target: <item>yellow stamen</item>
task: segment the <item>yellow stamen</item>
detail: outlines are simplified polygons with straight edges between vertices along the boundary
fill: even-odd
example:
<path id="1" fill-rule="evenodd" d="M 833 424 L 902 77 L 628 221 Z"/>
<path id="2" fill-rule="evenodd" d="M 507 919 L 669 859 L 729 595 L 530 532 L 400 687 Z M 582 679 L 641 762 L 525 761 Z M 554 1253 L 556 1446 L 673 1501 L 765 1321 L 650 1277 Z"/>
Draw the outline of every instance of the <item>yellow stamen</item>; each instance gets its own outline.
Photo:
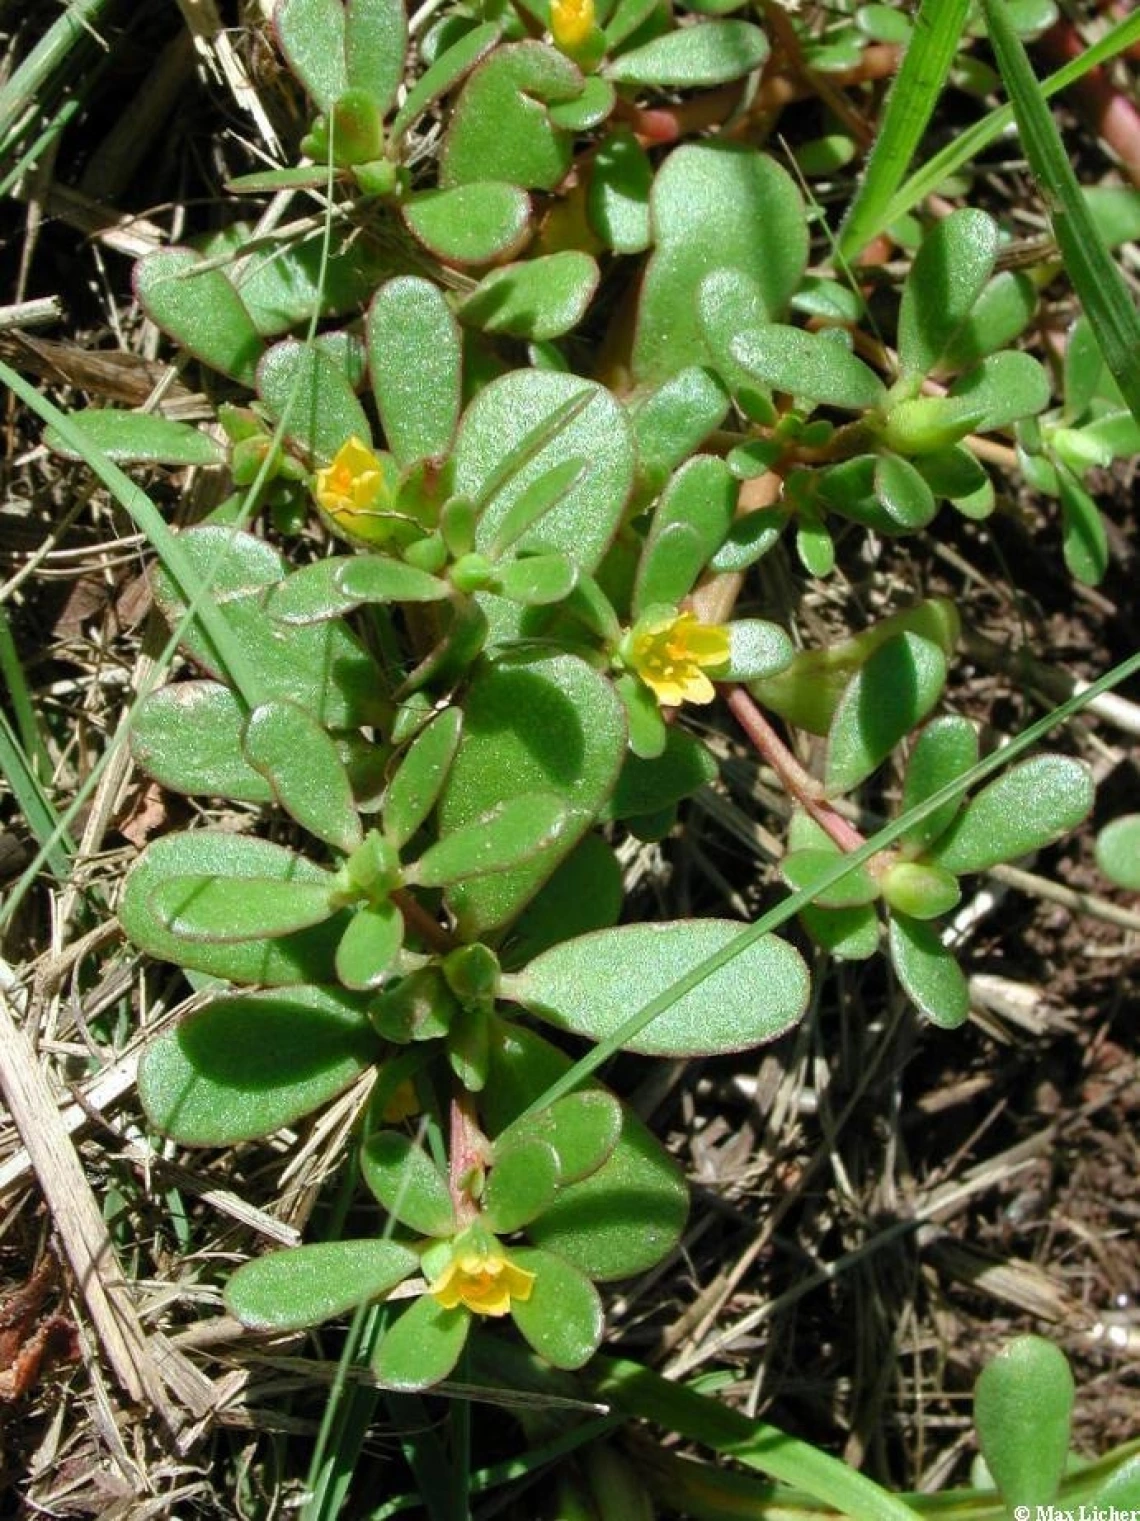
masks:
<path id="1" fill-rule="evenodd" d="M 629 644 L 628 665 L 653 692 L 662 707 L 675 707 L 684 702 L 707 704 L 713 700 L 716 691 L 706 671 L 727 665 L 730 654 L 729 632 L 724 625 L 702 625 L 691 612 L 645 618 L 635 626 Z"/>

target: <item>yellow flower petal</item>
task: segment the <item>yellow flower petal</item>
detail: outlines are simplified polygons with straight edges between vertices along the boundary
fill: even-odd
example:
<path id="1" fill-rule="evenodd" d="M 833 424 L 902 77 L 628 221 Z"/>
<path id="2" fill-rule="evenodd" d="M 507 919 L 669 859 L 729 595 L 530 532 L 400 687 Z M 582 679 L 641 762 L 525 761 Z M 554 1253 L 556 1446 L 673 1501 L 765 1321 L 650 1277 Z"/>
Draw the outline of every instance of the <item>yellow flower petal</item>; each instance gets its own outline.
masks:
<path id="1" fill-rule="evenodd" d="M 684 702 L 707 704 L 715 697 L 715 687 L 704 671 L 726 665 L 730 652 L 729 633 L 724 625 L 702 625 L 690 611 L 674 615 L 658 616 L 642 621 L 633 629 L 629 647 L 628 662 L 635 673 L 652 690 L 660 706 L 675 707 Z"/>
<path id="2" fill-rule="evenodd" d="M 550 11 L 551 35 L 556 45 L 565 52 L 579 48 L 590 38 L 595 24 L 595 0 L 552 0 Z"/>
<path id="3" fill-rule="evenodd" d="M 374 511 L 380 505 L 385 495 L 385 482 L 379 458 L 360 438 L 352 437 L 341 448 L 328 466 L 316 472 L 313 493 L 318 505 L 335 520 L 351 520 Z"/>
<path id="4" fill-rule="evenodd" d="M 531 1295 L 535 1275 L 511 1262 L 500 1253 L 471 1251 L 455 1256 L 430 1289 L 431 1294 L 444 1308 L 451 1309 L 461 1305 L 474 1313 L 494 1317 L 506 1316 L 509 1312 L 512 1299 L 525 1302 Z"/>

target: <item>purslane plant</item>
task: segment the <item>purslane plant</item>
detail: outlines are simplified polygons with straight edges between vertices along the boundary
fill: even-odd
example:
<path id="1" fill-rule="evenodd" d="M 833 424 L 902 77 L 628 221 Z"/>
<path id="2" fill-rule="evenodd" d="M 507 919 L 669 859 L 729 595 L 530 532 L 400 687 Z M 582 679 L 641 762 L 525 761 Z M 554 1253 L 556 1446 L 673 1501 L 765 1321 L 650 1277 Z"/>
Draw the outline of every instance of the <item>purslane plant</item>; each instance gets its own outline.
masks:
<path id="1" fill-rule="evenodd" d="M 829 648 L 801 652 L 775 620 L 733 615 L 744 576 L 787 537 L 808 576 L 832 573 L 838 534 L 906 535 L 930 529 L 944 505 L 973 520 L 996 510 L 992 442 L 1014 436 L 1028 478 L 1061 497 L 1067 564 L 1084 580 L 1104 572 L 1103 531 L 1079 480 L 1085 468 L 1137 447 L 1136 425 L 1077 332 L 1056 410 L 1048 369 L 1019 344 L 1038 311 L 1034 281 L 999 267 L 1004 231 L 982 210 L 956 210 L 927 231 L 897 298 L 875 302 L 840 270 L 811 259 L 813 211 L 776 157 L 722 135 L 685 141 L 638 131 L 652 95 L 743 81 L 768 55 L 761 28 L 703 7 L 685 23 L 639 0 L 528 0 L 481 23 L 458 9 L 436 17 L 410 50 L 403 4 L 390 0 L 280 0 L 277 37 L 313 111 L 299 166 L 245 176 L 235 193 L 293 192 L 318 208 L 311 229 L 253 238 L 242 225 L 141 261 L 135 287 L 146 315 L 201 364 L 220 423 L 211 433 L 136 413 L 81 413 L 75 421 L 113 458 L 226 469 L 235 493 L 180 541 L 256 676 L 256 692 L 235 687 L 217 643 L 172 576 L 157 575 L 154 595 L 198 672 L 147 697 L 132 727 L 134 760 L 167 788 L 269 810 L 287 829 L 202 828 L 166 835 L 147 848 L 125 883 L 119 915 L 133 944 L 214 988 L 206 1004 L 147 1050 L 139 1090 L 155 1127 L 189 1145 L 220 1145 L 271 1134 L 370 1079 L 360 1123 L 360 1171 L 385 1220 L 372 1239 L 318 1242 L 247 1263 L 227 1286 L 229 1308 L 251 1326 L 297 1328 L 393 1296 L 372 1364 L 381 1383 L 403 1391 L 433 1386 L 456 1368 L 473 1325 L 506 1318 L 555 1367 L 581 1368 L 603 1335 L 598 1283 L 643 1271 L 675 1247 L 686 1213 L 677 1166 L 626 1106 L 594 1082 L 548 1105 L 543 1095 L 569 1067 L 562 1036 L 607 1042 L 632 1012 L 724 946 L 738 926 L 720 919 L 624 924 L 617 838 L 666 836 L 685 800 L 716 777 L 716 758 L 677 718 L 723 692 L 794 798 L 784 880 L 808 888 L 863 839 L 838 805 L 903 752 L 902 813 L 969 773 L 979 754 L 974 726 L 938 709 L 958 633 L 952 607 L 922 601 Z M 949 1027 L 967 1017 L 967 982 L 942 933 L 965 876 L 1047 846 L 1084 819 L 1093 801 L 1088 770 L 1063 755 L 1041 755 L 929 815 L 881 855 L 821 892 L 801 920 L 810 938 L 839 958 L 888 954 L 903 990 L 926 1018 Z M 809 1007 L 809 969 L 791 941 L 768 934 L 643 1029 L 628 1049 L 664 1056 L 733 1052 L 779 1036 Z M 823 776 L 802 776 L 763 714 L 828 741 Z M 318 559 L 297 533 L 316 519 L 335 543 Z M 583 334 L 603 359 L 579 375 Z M 637 271 L 636 299 L 607 300 Z"/>

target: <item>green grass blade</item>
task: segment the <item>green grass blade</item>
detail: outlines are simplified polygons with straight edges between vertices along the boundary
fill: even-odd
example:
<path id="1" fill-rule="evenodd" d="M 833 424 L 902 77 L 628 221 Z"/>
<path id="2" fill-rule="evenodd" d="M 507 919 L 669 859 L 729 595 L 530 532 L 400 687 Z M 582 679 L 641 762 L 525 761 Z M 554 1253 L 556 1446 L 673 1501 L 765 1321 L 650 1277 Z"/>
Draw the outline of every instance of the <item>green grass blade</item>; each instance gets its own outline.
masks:
<path id="1" fill-rule="evenodd" d="M 90 41 L 96 20 L 107 5 L 107 0 L 72 0 L 72 4 L 55 20 L 41 39 L 0 90 L 0 144 L 4 141 L 23 115 L 40 101 L 53 76 L 66 65 L 70 53 L 79 44 Z"/>
<path id="2" fill-rule="evenodd" d="M 598 1358 L 592 1366 L 593 1385 L 600 1397 L 631 1416 L 647 1420 L 786 1483 L 831 1506 L 850 1521 L 918 1521 L 919 1512 L 837 1458 L 770 1425 L 752 1418 L 680 1383 L 671 1382 L 656 1372 L 627 1360 Z"/>
<path id="3" fill-rule="evenodd" d="M 1055 238 L 1067 272 L 1084 309 L 1108 367 L 1133 415 L 1140 420 L 1140 318 L 1127 286 L 1090 213 L 1059 132 L 1023 46 L 1000 0 L 981 0 L 995 57 L 1013 107 L 1022 144 L 1046 205 Z"/>
<path id="4" fill-rule="evenodd" d="M 50 869 L 60 881 L 67 879 L 71 858 L 75 852 L 74 844 L 62 826 L 52 803 L 38 779 L 31 763 L 4 712 L 0 709 L 0 771 L 6 779 L 25 821 L 44 853 Z"/>
<path id="5" fill-rule="evenodd" d="M 1004 104 L 965 129 L 905 181 L 876 223 L 869 230 L 868 237 L 876 236 L 936 190 L 944 181 L 970 163 L 1014 123 L 1013 107 Z M 1082 78 L 1095 68 L 1110 61 L 1140 40 L 1140 16 L 1140 11 L 1113 26 L 1100 40 L 1040 82 L 1041 96 L 1049 98 Z"/>
<path id="6" fill-rule="evenodd" d="M 913 35 L 887 99 L 880 130 L 872 149 L 866 172 L 838 235 L 839 257 L 850 261 L 886 225 L 884 214 L 907 170 L 936 105 L 963 33 L 969 0 L 923 0 L 914 21 Z"/>
<path id="7" fill-rule="evenodd" d="M 0 605 L 0 670 L 22 746 L 30 768 L 34 775 L 41 779 L 49 778 L 52 770 L 51 759 L 41 735 L 35 712 L 35 706 L 15 644 L 5 609 Z"/>

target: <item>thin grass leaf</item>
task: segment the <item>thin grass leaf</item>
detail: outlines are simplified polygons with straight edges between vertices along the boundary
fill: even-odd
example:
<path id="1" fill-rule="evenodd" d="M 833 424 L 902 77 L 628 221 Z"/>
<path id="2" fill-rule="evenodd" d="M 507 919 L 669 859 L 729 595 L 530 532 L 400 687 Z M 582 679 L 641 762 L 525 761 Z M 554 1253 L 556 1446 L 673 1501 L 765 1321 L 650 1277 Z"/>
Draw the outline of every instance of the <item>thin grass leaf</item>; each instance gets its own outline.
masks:
<path id="1" fill-rule="evenodd" d="M 1084 309 L 1108 367 L 1133 415 L 1140 421 L 1140 318 L 1122 275 L 1098 229 L 1071 166 L 1066 149 L 1027 56 L 1000 0 L 981 0 L 995 57 L 1010 98 L 1027 158 L 1041 190 L 1064 265 Z"/>
<path id="2" fill-rule="evenodd" d="M 41 785 L 18 737 L 12 729 L 4 712 L 0 709 L 0 772 L 7 781 L 21 814 L 44 853 L 50 869 L 59 880 L 66 880 L 69 873 L 70 859 L 75 855 L 75 845 L 58 818 L 51 800 Z"/>
<path id="3" fill-rule="evenodd" d="M 885 224 L 884 212 L 898 188 L 935 108 L 963 33 L 969 0 L 923 0 L 915 19 L 913 36 L 887 99 L 879 134 L 872 148 L 865 175 L 838 235 L 838 252 L 841 258 L 851 260 Z"/>
<path id="4" fill-rule="evenodd" d="M 878 235 L 938 188 L 944 181 L 975 160 L 978 155 L 1014 123 L 1014 114 L 1011 105 L 1002 105 L 955 135 L 951 142 L 913 173 L 899 189 L 883 212 L 868 228 L 866 241 Z M 1113 26 L 1105 35 L 1081 54 L 1039 82 L 1042 97 L 1048 99 L 1122 53 L 1140 41 L 1140 16 L 1139 12 Z"/>
<path id="5" fill-rule="evenodd" d="M 4 608 L 0 604 L 0 676 L 3 680 L 26 759 L 33 774 L 42 779 L 51 776 L 52 763 L 37 722 L 34 703 L 11 631 L 11 627 Z"/>
<path id="6" fill-rule="evenodd" d="M 97 35 L 96 23 L 108 0 L 73 0 L 65 11 L 57 17 L 41 39 L 0 90 L 0 142 L 6 151 L 10 145 L 5 140 L 26 111 L 43 102 L 44 94 L 52 79 L 66 64 L 73 49 Z"/>

